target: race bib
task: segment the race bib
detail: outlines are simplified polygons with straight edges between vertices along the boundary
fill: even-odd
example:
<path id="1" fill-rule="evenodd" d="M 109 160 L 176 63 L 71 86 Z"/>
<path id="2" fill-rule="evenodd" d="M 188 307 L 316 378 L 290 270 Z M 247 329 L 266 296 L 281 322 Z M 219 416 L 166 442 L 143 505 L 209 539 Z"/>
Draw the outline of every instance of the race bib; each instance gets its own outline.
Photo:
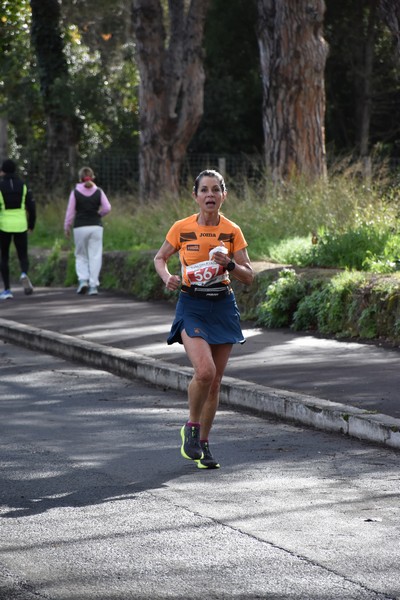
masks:
<path id="1" fill-rule="evenodd" d="M 224 267 L 211 260 L 208 260 L 194 264 L 190 266 L 186 267 L 186 275 L 191 284 L 203 286 L 222 281 L 225 277 L 224 275 L 225 271 Z"/>

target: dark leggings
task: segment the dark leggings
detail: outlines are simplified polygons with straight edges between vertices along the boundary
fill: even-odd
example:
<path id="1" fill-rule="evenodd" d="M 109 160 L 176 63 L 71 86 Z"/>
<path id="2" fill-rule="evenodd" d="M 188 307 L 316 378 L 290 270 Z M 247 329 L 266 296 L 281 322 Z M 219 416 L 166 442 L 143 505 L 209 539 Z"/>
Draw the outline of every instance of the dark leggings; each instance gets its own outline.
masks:
<path id="1" fill-rule="evenodd" d="M 1 263 L 1 273 L 4 285 L 4 289 L 6 290 L 10 289 L 9 259 L 11 242 L 14 240 L 14 244 L 16 249 L 20 265 L 21 271 L 27 273 L 29 268 L 28 251 L 28 235 L 27 231 L 18 233 L 11 233 L 0 231 L 0 241 Z"/>

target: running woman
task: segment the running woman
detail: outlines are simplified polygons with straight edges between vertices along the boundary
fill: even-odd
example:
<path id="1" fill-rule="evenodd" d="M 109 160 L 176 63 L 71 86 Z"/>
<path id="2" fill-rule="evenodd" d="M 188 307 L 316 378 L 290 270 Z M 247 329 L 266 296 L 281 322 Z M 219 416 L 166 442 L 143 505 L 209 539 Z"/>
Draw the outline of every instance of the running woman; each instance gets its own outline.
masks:
<path id="1" fill-rule="evenodd" d="M 195 461 L 199 469 L 213 469 L 221 467 L 210 451 L 209 438 L 219 402 L 221 381 L 234 343 L 245 343 L 240 323 L 240 314 L 231 284 L 231 277 L 246 285 L 251 285 L 254 274 L 247 251 L 247 243 L 239 226 L 225 217 L 220 210 L 227 196 L 227 190 L 222 174 L 213 170 L 205 170 L 197 176 L 193 189 L 193 196 L 199 208 L 199 212 L 174 223 L 168 232 L 165 240 L 155 257 L 155 269 L 169 291 L 180 290 L 175 317 L 167 343 L 172 344 L 176 342 L 182 343 L 195 372 L 188 388 L 189 418 L 181 430 L 181 453 L 184 458 Z M 181 268 L 181 277 L 170 273 L 167 262 L 174 253 L 179 253 Z"/>

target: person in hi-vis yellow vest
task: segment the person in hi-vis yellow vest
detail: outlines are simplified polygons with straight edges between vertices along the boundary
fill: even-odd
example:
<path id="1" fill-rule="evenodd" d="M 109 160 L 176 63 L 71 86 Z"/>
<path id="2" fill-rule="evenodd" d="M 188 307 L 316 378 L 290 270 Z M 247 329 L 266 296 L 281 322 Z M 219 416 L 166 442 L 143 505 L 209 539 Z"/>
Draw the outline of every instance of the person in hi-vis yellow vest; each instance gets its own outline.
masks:
<path id="1" fill-rule="evenodd" d="M 0 301 L 13 298 L 10 285 L 9 259 L 11 242 L 14 242 L 21 270 L 20 281 L 26 295 L 30 295 L 34 290 L 28 275 L 29 268 L 28 245 L 28 232 L 34 229 L 36 218 L 36 212 L 35 203 L 31 192 L 20 178 L 16 176 L 16 165 L 11 159 L 5 159 L 2 164 L 0 174 L 3 178 L 0 182 L 0 237 L 1 271 L 4 286 L 4 290 L 0 295 Z"/>

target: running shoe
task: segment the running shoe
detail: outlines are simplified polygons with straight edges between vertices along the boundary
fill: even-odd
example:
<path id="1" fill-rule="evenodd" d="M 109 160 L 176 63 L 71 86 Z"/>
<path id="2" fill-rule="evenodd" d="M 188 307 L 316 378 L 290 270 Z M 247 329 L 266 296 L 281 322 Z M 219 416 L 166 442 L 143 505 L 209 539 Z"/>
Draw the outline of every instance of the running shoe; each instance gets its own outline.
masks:
<path id="1" fill-rule="evenodd" d="M 33 292 L 33 287 L 31 282 L 27 274 L 23 272 L 20 277 L 20 282 L 24 290 L 25 295 L 31 295 Z"/>
<path id="2" fill-rule="evenodd" d="M 181 437 L 182 441 L 181 450 L 181 455 L 185 458 L 191 460 L 197 460 L 203 458 L 203 452 L 200 445 L 200 427 L 196 426 L 184 425 L 181 429 Z"/>
<path id="3" fill-rule="evenodd" d="M 220 468 L 220 464 L 218 462 L 213 456 L 210 450 L 208 442 L 206 441 L 200 443 L 201 447 L 203 451 L 203 457 L 200 459 L 195 461 L 197 464 L 198 468 L 203 469 L 215 469 Z"/>
<path id="4" fill-rule="evenodd" d="M 76 292 L 78 294 L 86 294 L 86 293 L 88 290 L 88 282 L 84 280 L 81 280 L 80 279 L 78 288 Z"/>
<path id="5" fill-rule="evenodd" d="M 13 295 L 11 291 L 9 290 L 5 290 L 1 293 L 0 294 L 0 300 L 12 299 L 13 297 Z"/>
<path id="6" fill-rule="evenodd" d="M 90 287 L 89 290 L 88 295 L 97 295 L 98 293 L 98 288 L 94 286 L 95 287 Z"/>

